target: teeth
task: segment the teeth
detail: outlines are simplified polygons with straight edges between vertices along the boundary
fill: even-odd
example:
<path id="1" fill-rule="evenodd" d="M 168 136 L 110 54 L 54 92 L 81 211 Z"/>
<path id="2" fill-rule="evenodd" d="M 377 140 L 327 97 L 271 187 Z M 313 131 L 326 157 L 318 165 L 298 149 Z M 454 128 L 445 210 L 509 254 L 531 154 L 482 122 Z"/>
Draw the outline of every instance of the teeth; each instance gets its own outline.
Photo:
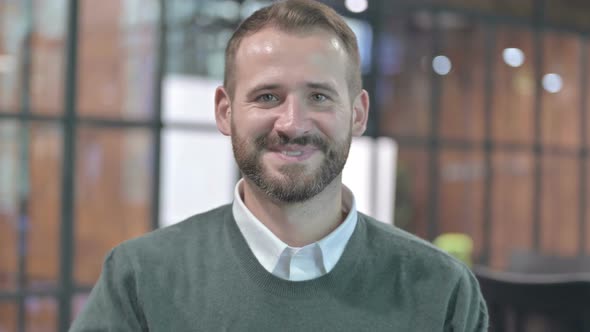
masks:
<path id="1" fill-rule="evenodd" d="M 282 151 L 282 155 L 283 154 L 287 156 L 299 156 L 303 154 L 303 152 L 301 151 Z"/>

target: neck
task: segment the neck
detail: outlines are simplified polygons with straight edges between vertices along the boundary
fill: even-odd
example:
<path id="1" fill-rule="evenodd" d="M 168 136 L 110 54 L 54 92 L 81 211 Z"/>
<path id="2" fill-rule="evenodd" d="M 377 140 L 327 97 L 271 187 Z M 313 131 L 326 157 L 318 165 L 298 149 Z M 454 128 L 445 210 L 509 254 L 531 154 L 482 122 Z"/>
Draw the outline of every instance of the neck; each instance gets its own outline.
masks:
<path id="1" fill-rule="evenodd" d="M 290 203 L 278 202 L 269 198 L 266 194 L 262 192 L 252 183 L 244 178 L 243 185 L 243 201 L 247 208 L 277 237 L 290 246 L 295 247 L 301 247 L 318 241 L 334 230 L 343 221 L 342 204 L 342 189 L 341 176 L 338 176 L 319 194 L 304 202 Z"/>

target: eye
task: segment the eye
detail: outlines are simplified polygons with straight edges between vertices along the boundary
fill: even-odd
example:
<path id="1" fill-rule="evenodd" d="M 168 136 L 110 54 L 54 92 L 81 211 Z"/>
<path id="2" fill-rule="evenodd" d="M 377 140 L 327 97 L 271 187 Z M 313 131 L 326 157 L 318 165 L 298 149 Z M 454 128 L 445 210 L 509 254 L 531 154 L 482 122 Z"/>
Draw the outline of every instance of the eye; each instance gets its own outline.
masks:
<path id="1" fill-rule="evenodd" d="M 256 100 L 262 102 L 266 103 L 269 102 L 274 102 L 278 101 L 278 99 L 275 95 L 266 93 L 268 94 L 263 94 L 259 96 L 258 96 Z"/>
<path id="2" fill-rule="evenodd" d="M 313 95 L 312 93 L 311 99 L 316 102 L 322 102 L 327 100 L 329 98 L 323 94 L 318 93 L 314 93 Z"/>

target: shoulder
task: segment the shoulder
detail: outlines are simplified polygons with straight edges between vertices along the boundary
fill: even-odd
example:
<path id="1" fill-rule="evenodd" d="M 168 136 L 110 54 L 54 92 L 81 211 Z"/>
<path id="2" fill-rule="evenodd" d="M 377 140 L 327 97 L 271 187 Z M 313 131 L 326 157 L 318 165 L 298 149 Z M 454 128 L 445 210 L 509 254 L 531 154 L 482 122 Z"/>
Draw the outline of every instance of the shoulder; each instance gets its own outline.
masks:
<path id="1" fill-rule="evenodd" d="M 447 315 L 445 324 L 449 324 L 459 331 L 482 331 L 487 330 L 487 309 L 479 288 L 478 281 L 468 267 L 460 261 L 426 241 L 415 236 L 394 226 L 382 223 L 368 216 L 360 214 L 359 222 L 366 227 L 366 241 L 369 246 L 375 265 L 383 266 L 390 275 L 397 273 L 406 285 L 416 285 L 412 289 L 418 291 L 425 298 L 437 303 L 445 303 Z"/>
<path id="2" fill-rule="evenodd" d="M 419 270 L 425 272 L 431 271 L 451 277 L 456 280 L 469 276 L 471 273 L 467 266 L 455 258 L 426 241 L 395 226 L 383 223 L 369 216 L 359 213 L 359 221 L 365 225 L 368 239 L 368 245 L 378 254 L 386 259 L 391 259 L 396 261 L 396 265 L 401 263 L 405 268 Z"/>
<path id="3" fill-rule="evenodd" d="M 196 246 L 203 246 L 208 241 L 212 241 L 218 238 L 223 229 L 224 221 L 231 216 L 231 204 L 227 204 L 216 208 L 190 217 L 176 224 L 158 229 L 133 239 L 128 240 L 117 246 L 114 250 L 123 251 L 131 258 L 138 256 L 163 256 L 173 254 L 182 251 L 190 250 Z"/>

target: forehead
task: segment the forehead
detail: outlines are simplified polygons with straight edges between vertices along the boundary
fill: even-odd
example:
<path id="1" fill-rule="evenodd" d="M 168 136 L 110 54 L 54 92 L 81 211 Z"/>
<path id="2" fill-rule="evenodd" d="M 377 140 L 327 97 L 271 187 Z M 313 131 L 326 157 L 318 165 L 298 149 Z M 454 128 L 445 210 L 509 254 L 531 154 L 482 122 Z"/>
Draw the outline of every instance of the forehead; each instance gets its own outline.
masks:
<path id="1" fill-rule="evenodd" d="M 344 46 L 340 39 L 333 33 L 325 29 L 319 28 L 315 28 L 303 29 L 295 31 L 286 31 L 280 28 L 273 26 L 268 26 L 260 30 L 245 37 L 240 44 L 237 53 L 248 54 L 259 51 L 259 46 L 271 46 L 275 45 L 285 47 L 292 46 L 293 43 L 300 45 L 304 44 L 311 48 L 315 47 L 329 51 L 331 50 L 346 53 Z"/>
<path id="2" fill-rule="evenodd" d="M 234 71 L 237 89 L 244 85 L 256 84 L 252 81 L 265 80 L 288 80 L 292 82 L 299 79 L 306 80 L 331 80 L 338 85 L 342 83 L 346 84 L 347 71 L 350 65 L 347 52 L 343 44 L 338 37 L 334 34 L 322 29 L 312 29 L 300 32 L 287 32 L 269 27 L 257 32 L 243 39 L 236 53 Z"/>

